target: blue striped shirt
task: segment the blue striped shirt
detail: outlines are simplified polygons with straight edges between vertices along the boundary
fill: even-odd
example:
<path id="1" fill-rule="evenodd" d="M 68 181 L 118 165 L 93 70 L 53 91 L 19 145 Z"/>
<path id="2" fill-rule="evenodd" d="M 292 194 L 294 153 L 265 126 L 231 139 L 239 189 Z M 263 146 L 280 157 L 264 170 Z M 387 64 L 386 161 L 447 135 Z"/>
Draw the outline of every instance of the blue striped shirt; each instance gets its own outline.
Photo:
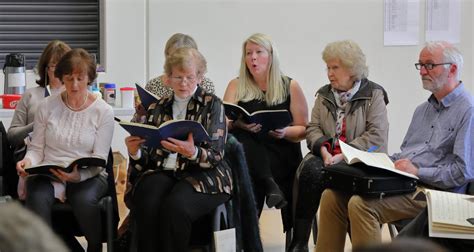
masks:
<path id="1" fill-rule="evenodd" d="M 474 120 L 473 97 L 464 89 L 464 85 L 460 84 L 450 93 L 438 102 L 432 94 L 427 101 L 417 107 L 414 114 L 406 135 L 401 146 L 401 152 L 397 153 L 392 156 L 394 160 L 405 158 L 409 159 L 419 168 L 418 172 L 418 176 L 423 183 L 442 189 L 451 191 L 465 193 L 466 184 L 470 181 L 474 179 L 474 169 L 473 165 L 474 158 L 472 145 L 474 144 Z"/>

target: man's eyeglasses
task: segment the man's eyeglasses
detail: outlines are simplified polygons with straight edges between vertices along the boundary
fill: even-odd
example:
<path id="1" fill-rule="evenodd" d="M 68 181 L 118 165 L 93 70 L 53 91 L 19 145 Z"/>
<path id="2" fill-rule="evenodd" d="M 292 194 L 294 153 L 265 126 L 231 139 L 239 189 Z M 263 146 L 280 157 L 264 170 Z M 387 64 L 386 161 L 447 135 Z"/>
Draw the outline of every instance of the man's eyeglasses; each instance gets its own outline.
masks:
<path id="1" fill-rule="evenodd" d="M 424 63 L 426 64 L 420 63 L 415 63 L 415 67 L 417 70 L 421 70 L 422 66 L 423 67 L 427 70 L 432 70 L 434 67 L 442 65 L 451 65 L 454 63 L 436 63 L 438 64 L 432 63 Z"/>
<path id="2" fill-rule="evenodd" d="M 188 76 L 186 77 L 171 77 L 171 81 L 175 83 L 182 83 L 184 81 L 189 82 L 193 82 L 197 79 L 196 78 L 195 76 Z"/>

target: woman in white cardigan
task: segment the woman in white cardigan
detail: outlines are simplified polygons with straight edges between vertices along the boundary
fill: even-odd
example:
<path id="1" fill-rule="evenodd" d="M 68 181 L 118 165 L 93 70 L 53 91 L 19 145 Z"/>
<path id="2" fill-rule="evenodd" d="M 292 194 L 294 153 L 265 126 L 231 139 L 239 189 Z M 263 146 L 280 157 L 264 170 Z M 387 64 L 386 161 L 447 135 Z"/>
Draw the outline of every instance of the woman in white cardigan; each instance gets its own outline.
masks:
<path id="1" fill-rule="evenodd" d="M 17 173 L 23 177 L 29 176 L 25 170 L 26 167 L 50 163 L 65 165 L 80 157 L 97 157 L 106 160 L 110 149 L 114 129 L 113 110 L 109 105 L 88 91 L 87 87 L 96 77 L 96 65 L 88 53 L 83 49 L 72 49 L 56 65 L 55 75 L 63 82 L 66 90 L 59 95 L 48 97 L 39 107 L 35 117 L 33 134 L 25 158 L 17 163 Z M 63 201 L 67 198 L 68 203 L 72 205 L 74 214 L 88 242 L 87 251 L 101 251 L 102 247 L 101 240 L 102 235 L 100 210 L 97 203 L 107 192 L 106 172 L 104 167 L 90 167 L 78 169 L 76 165 L 70 174 L 60 170 L 50 170 L 58 180 L 54 180 L 46 176 L 31 176 L 27 178 L 26 187 L 26 206 L 43 218 L 47 223 L 51 224 L 51 208 L 56 199 Z"/>

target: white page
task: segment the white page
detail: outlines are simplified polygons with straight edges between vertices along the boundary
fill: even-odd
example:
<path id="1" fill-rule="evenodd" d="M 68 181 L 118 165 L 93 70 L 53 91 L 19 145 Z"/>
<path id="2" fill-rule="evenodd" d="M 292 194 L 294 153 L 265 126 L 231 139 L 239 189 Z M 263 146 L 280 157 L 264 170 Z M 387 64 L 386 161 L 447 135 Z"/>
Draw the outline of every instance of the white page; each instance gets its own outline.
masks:
<path id="1" fill-rule="evenodd" d="M 447 41 L 451 43 L 459 43 L 460 39 L 461 5 L 459 0 L 427 0 L 426 5 L 426 26 L 425 31 L 426 41 L 437 41 L 442 40 Z"/>
<path id="2" fill-rule="evenodd" d="M 467 195 L 442 191 L 425 189 L 428 199 L 428 214 L 430 224 L 429 227 L 429 237 L 461 238 L 459 239 L 474 239 L 474 233 L 459 233 L 449 232 L 445 230 L 437 230 L 436 227 L 433 227 L 433 223 L 443 223 L 463 226 L 467 228 L 473 228 L 474 226 L 467 221 L 466 219 L 474 217 L 474 204 L 471 200 L 474 196 Z"/>
<path id="3" fill-rule="evenodd" d="M 409 45 L 419 45 L 419 22 L 420 4 L 419 0 L 384 0 L 384 46 Z"/>
<path id="4" fill-rule="evenodd" d="M 418 177 L 412 174 L 396 169 L 395 168 L 393 163 L 386 153 L 371 153 L 359 150 L 339 140 L 340 147 L 345 159 L 347 163 L 352 164 L 351 160 L 357 160 L 366 164 L 367 165 L 387 170 L 409 177 L 413 178 L 418 179 Z"/>
<path id="5" fill-rule="evenodd" d="M 235 228 L 230 228 L 232 229 L 228 229 L 219 231 L 215 231 L 214 234 L 215 251 L 218 252 L 235 252 L 236 250 L 236 239 Z"/>

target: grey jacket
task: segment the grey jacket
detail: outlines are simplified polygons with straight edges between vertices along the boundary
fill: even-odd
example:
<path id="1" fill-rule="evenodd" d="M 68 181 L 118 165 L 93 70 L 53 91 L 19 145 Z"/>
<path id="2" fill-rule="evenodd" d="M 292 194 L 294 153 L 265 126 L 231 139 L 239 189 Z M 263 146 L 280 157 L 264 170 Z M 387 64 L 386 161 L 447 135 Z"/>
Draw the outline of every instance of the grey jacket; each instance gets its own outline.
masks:
<path id="1" fill-rule="evenodd" d="M 389 125 L 388 121 L 386 105 L 388 102 L 388 98 L 384 89 L 380 85 L 363 78 L 358 92 L 353 97 L 346 108 L 345 114 L 346 126 L 346 130 L 345 135 L 349 144 L 361 150 L 366 150 L 373 146 L 377 147 L 377 152 L 387 152 L 388 134 Z M 306 130 L 306 138 L 308 147 L 314 155 L 320 156 L 320 146 L 326 142 L 333 143 L 336 133 L 336 104 L 334 96 L 331 91 L 331 86 L 328 84 L 319 89 L 316 94 L 316 98 L 314 106 L 312 110 L 311 119 Z"/>

